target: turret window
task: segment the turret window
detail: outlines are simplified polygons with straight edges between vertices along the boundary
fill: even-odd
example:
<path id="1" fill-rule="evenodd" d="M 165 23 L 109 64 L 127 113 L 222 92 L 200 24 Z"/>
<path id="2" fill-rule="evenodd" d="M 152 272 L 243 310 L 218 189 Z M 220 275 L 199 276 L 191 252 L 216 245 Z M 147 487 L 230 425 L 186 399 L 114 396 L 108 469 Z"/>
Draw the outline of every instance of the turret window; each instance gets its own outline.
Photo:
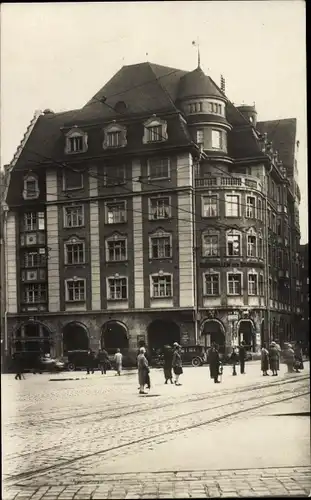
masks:
<path id="1" fill-rule="evenodd" d="M 204 131 L 203 129 L 199 129 L 198 131 L 197 129 L 196 136 L 196 143 L 199 145 L 204 144 Z"/>
<path id="2" fill-rule="evenodd" d="M 204 103 L 200 102 L 189 103 L 189 112 L 190 114 L 194 113 L 198 113 L 203 111 L 203 104 Z"/>
<path id="3" fill-rule="evenodd" d="M 209 105 L 209 111 L 210 113 L 222 115 L 223 113 L 223 105 L 219 103 L 210 102 Z"/>
<path id="4" fill-rule="evenodd" d="M 222 149 L 223 147 L 223 135 L 222 131 L 216 130 L 212 130 L 212 148 L 215 149 Z"/>

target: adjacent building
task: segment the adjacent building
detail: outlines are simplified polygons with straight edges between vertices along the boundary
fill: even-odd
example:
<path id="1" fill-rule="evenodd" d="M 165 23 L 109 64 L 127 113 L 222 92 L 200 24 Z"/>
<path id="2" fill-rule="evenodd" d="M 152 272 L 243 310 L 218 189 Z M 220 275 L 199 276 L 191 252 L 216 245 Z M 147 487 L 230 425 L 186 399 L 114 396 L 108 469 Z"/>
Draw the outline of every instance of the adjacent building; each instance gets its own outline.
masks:
<path id="1" fill-rule="evenodd" d="M 297 339 L 303 343 L 305 347 L 310 347 L 310 316 L 309 293 L 309 247 L 308 243 L 300 246 L 300 259 L 301 257 L 300 274 L 301 291 L 300 302 L 301 320 L 297 331 Z"/>
<path id="2" fill-rule="evenodd" d="M 60 355 L 71 349 L 92 347 L 135 349 L 143 342 L 155 348 L 176 340 L 186 345 L 218 343 L 224 351 L 243 340 L 255 351 L 262 343 L 276 337 L 281 343 L 294 337 L 299 308 L 299 190 L 297 182 L 296 146 L 296 120 L 258 121 L 255 106 L 234 106 L 226 96 L 223 81 L 221 88 L 199 68 L 189 72 L 148 63 L 124 66 L 82 109 L 60 113 L 47 110 L 35 115 L 9 168 L 9 184 L 6 199 L 9 209 L 6 221 L 7 307 L 7 326 L 11 350 L 39 349 Z"/>

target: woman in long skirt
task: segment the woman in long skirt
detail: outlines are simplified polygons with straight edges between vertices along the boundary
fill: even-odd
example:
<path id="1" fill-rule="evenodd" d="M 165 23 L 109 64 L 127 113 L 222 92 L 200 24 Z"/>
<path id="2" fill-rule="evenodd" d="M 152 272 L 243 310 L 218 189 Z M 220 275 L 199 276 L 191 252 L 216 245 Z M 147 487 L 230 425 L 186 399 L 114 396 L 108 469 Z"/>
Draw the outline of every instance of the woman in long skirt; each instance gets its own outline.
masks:
<path id="1" fill-rule="evenodd" d="M 261 371 L 263 372 L 263 376 L 269 376 L 268 372 L 267 374 L 269 367 L 269 352 L 266 347 L 266 344 L 263 344 L 261 351 Z"/>
<path id="2" fill-rule="evenodd" d="M 172 367 L 173 357 L 173 353 L 171 347 L 172 346 L 166 345 L 168 346 L 164 346 L 164 363 L 163 367 L 164 371 L 165 383 L 166 385 L 168 382 L 169 379 L 172 385 L 173 383 Z"/>
<path id="3" fill-rule="evenodd" d="M 270 370 L 272 371 L 272 375 L 275 376 L 279 375 L 278 374 L 279 366 L 279 358 L 280 354 L 275 342 L 271 342 L 269 350 L 269 358 Z"/>

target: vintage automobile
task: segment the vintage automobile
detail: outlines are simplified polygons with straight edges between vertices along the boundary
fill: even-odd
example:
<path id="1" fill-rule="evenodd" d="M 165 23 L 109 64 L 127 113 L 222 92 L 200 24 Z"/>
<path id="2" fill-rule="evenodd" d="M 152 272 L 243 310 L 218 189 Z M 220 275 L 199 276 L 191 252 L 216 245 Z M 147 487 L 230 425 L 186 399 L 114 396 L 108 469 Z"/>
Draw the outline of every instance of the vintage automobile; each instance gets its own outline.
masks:
<path id="1" fill-rule="evenodd" d="M 190 364 L 195 367 L 202 366 L 207 360 L 205 347 L 198 345 L 192 345 L 188 346 L 182 346 L 182 361 L 184 365 Z M 163 366 L 164 359 L 163 354 L 163 349 L 158 349 L 151 353 L 151 365 L 155 367 L 159 367 Z"/>
<path id="2" fill-rule="evenodd" d="M 23 371 L 26 372 L 40 373 L 45 372 L 57 372 L 61 371 L 65 369 L 65 363 L 61 360 L 56 358 L 52 358 L 49 354 L 42 354 L 38 352 L 26 351 L 14 353 L 12 357 L 12 366 L 11 370 L 14 371 L 14 366 L 15 360 L 18 356 Z"/>
<path id="3" fill-rule="evenodd" d="M 78 369 L 86 369 L 88 365 L 88 350 L 84 350 L 79 349 L 75 350 L 71 350 L 67 351 L 67 353 L 65 357 L 65 363 L 66 369 L 70 371 L 74 371 Z"/>

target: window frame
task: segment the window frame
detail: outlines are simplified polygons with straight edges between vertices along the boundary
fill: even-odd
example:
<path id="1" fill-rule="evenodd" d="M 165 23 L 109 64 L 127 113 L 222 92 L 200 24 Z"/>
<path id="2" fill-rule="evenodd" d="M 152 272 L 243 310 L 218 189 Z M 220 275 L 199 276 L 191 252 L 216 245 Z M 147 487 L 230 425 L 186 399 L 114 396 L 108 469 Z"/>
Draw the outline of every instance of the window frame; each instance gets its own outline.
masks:
<path id="1" fill-rule="evenodd" d="M 73 171 L 68 170 L 64 169 L 62 173 L 62 181 L 63 191 L 72 191 L 84 189 L 84 177 L 83 172 Z M 79 186 L 72 187 L 68 187 L 66 184 L 66 173 L 71 173 L 81 174 L 80 175 L 81 182 Z"/>
<path id="2" fill-rule="evenodd" d="M 247 246 L 247 257 L 250 258 L 257 258 L 258 256 L 258 246 L 257 235 L 255 234 L 247 234 L 246 242 Z M 253 247 L 254 249 L 254 255 L 252 255 L 249 251 L 250 245 L 249 238 L 254 238 L 255 240 Z"/>
<path id="3" fill-rule="evenodd" d="M 127 200 L 117 200 L 113 201 L 109 201 L 105 202 L 105 225 L 108 225 L 123 224 L 127 223 L 128 219 L 127 218 Z M 107 207 L 114 205 L 121 205 L 122 203 L 124 207 L 123 212 L 124 210 L 124 220 L 109 222 L 109 218 L 108 216 L 109 212 L 109 208 Z M 121 215 L 121 211 L 120 209 L 120 213 Z"/>
<path id="4" fill-rule="evenodd" d="M 243 254 L 242 249 L 242 234 L 241 232 L 236 230 L 232 231 L 233 230 L 227 230 L 226 233 L 226 257 L 242 257 Z M 229 244 L 228 237 L 238 237 L 239 239 L 239 253 L 235 254 L 234 253 L 230 254 L 229 251 Z M 232 242 L 232 248 L 233 246 L 233 240 Z"/>
<path id="5" fill-rule="evenodd" d="M 170 158 L 168 157 L 155 157 L 151 158 L 148 158 L 147 162 L 147 166 L 148 180 L 150 182 L 156 180 L 164 180 L 171 179 L 171 171 Z M 151 176 L 151 171 L 152 167 L 151 163 L 153 160 L 157 161 L 161 160 L 159 161 L 167 160 L 167 175 L 155 176 Z M 161 169 L 163 169 L 163 165 L 161 165 Z"/>
<path id="6" fill-rule="evenodd" d="M 246 206 L 245 217 L 248 218 L 255 219 L 256 217 L 256 197 L 252 195 L 246 195 Z M 248 200 L 251 199 L 252 199 L 254 203 L 254 205 L 249 204 Z"/>
<path id="7" fill-rule="evenodd" d="M 228 218 L 239 218 L 241 215 L 241 196 L 240 194 L 230 193 L 225 193 L 225 217 Z M 233 207 L 231 206 L 236 205 L 237 205 L 237 215 L 228 214 L 228 210 L 229 206 Z M 228 198 L 232 198 L 233 197 L 237 198 L 237 203 L 228 202 Z"/>
<path id="8" fill-rule="evenodd" d="M 30 173 L 24 177 L 23 182 L 23 198 L 26 200 L 33 200 L 38 198 L 40 194 L 38 177 L 34 174 Z M 35 184 L 35 188 L 33 192 L 34 193 L 33 195 L 29 195 L 29 191 L 26 184 L 30 182 L 32 182 Z"/>
<path id="9" fill-rule="evenodd" d="M 111 187 L 126 184 L 126 165 L 124 164 L 122 165 L 118 165 L 112 168 L 111 167 L 105 168 L 104 179 L 104 185 L 108 187 Z M 120 181 L 116 181 L 119 177 L 119 176 L 113 176 L 111 179 L 108 174 L 109 170 L 118 170 L 120 169 L 122 171 L 123 175 L 122 180 L 120 176 Z M 112 182 L 108 182 L 110 178 L 111 180 L 112 178 Z"/>
<path id="10" fill-rule="evenodd" d="M 201 241 L 201 247 L 202 257 L 207 258 L 219 257 L 220 255 L 220 251 L 219 240 L 220 236 L 219 233 L 214 232 L 216 233 L 203 232 L 202 234 Z M 209 244 L 211 251 L 210 253 L 206 254 L 205 247 L 206 249 L 205 240 L 207 238 L 215 238 L 217 239 L 216 248 L 216 253 L 213 253 L 213 248 L 214 244 Z"/>
<path id="11" fill-rule="evenodd" d="M 68 278 L 66 279 L 65 280 L 65 301 L 69 303 L 81 303 L 86 302 L 86 291 L 87 293 L 86 286 L 86 279 L 84 278 Z M 83 298 L 81 298 L 81 291 L 79 290 L 80 299 L 73 299 L 72 300 L 69 298 L 70 294 L 68 286 L 68 285 L 72 283 L 74 284 L 77 283 L 83 283 Z"/>
<path id="12" fill-rule="evenodd" d="M 204 128 L 201 128 L 196 130 L 196 144 L 200 146 L 201 145 L 205 146 L 204 145 Z M 201 140 L 199 140 L 199 136 L 201 135 Z"/>
<path id="13" fill-rule="evenodd" d="M 172 240 L 172 235 L 173 234 L 162 231 L 158 231 L 151 234 L 150 233 L 149 240 L 149 259 L 152 260 L 163 260 L 172 259 L 173 255 Z M 153 254 L 153 240 L 160 240 L 163 239 L 168 239 L 169 253 L 169 255 L 167 256 L 154 257 Z"/>
<path id="14" fill-rule="evenodd" d="M 257 219 L 261 221 L 263 220 L 263 202 L 261 198 L 259 197 L 257 197 Z"/>
<path id="15" fill-rule="evenodd" d="M 68 154 L 73 155 L 86 152 L 88 148 L 88 134 L 77 127 L 74 127 L 65 134 L 65 154 Z M 71 140 L 74 139 L 79 139 L 77 138 L 81 138 L 82 144 L 82 148 L 77 150 L 72 150 L 71 147 Z"/>
<path id="16" fill-rule="evenodd" d="M 167 130 L 167 122 L 155 116 L 154 116 L 146 120 L 143 124 L 144 129 L 143 140 L 143 144 L 156 144 L 167 141 L 168 137 Z M 154 127 L 160 127 L 161 129 L 161 134 L 158 134 L 158 139 L 156 140 L 150 140 L 150 130 Z"/>
<path id="17" fill-rule="evenodd" d="M 26 283 L 24 284 L 23 285 L 23 303 L 26 304 L 35 304 L 46 303 L 48 300 L 48 288 L 46 283 Z M 33 301 L 26 300 L 27 294 L 27 289 L 29 293 L 31 287 L 33 287 L 33 295 L 35 292 L 34 290 L 36 286 L 40 291 L 40 298 L 37 300 L 31 300 Z M 44 293 L 46 298 L 42 298 L 42 293 Z"/>
<path id="18" fill-rule="evenodd" d="M 223 131 L 219 129 L 213 128 L 211 131 L 211 140 L 212 150 L 215 150 L 220 151 L 224 150 L 224 142 Z M 215 136 L 215 133 L 220 134 L 218 135 L 219 141 L 216 142 L 219 143 L 219 146 L 216 146 L 215 143 L 216 141 L 214 140 Z"/>
<path id="19" fill-rule="evenodd" d="M 85 215 L 84 204 L 75 204 L 73 205 L 68 205 L 63 207 L 63 227 L 67 229 L 77 228 L 80 227 L 84 227 L 85 225 Z M 81 214 L 82 222 L 81 224 L 73 225 L 67 225 L 67 217 L 66 210 L 69 209 L 79 209 L 77 208 L 81 208 Z M 78 216 L 75 217 L 78 218 Z"/>
<path id="20" fill-rule="evenodd" d="M 208 271 L 210 272 L 204 272 L 203 275 L 203 296 L 208 297 L 215 297 L 220 296 L 220 272 L 212 271 Z M 213 286 L 214 284 L 212 279 L 211 283 L 211 293 L 209 293 L 208 294 L 207 285 L 207 279 L 208 277 L 212 278 L 217 276 L 217 288 L 216 292 L 218 293 L 212 293 L 213 291 L 214 292 L 214 288 Z"/>
<path id="21" fill-rule="evenodd" d="M 129 299 L 129 295 L 128 278 L 127 276 L 115 275 L 113 276 L 107 276 L 106 279 L 106 295 L 107 301 L 115 302 L 118 301 L 125 301 Z M 125 280 L 126 292 L 126 297 L 112 297 L 110 285 L 110 281 L 111 281 L 114 280 L 114 282 L 119 281 Z M 120 287 L 121 291 L 121 296 L 122 294 L 122 287 L 123 285 L 121 283 Z M 115 289 L 114 294 L 116 291 L 116 284 L 114 284 Z"/>
<path id="22" fill-rule="evenodd" d="M 249 271 L 247 276 L 248 290 L 248 295 L 251 296 L 257 296 L 259 295 L 258 282 L 258 273 L 256 272 Z M 250 284 L 254 283 L 254 289 L 255 293 L 251 293 L 251 289 Z M 255 277 L 255 281 L 250 281 L 250 276 Z"/>
<path id="23" fill-rule="evenodd" d="M 86 263 L 85 242 L 85 241 L 80 239 L 76 237 L 72 237 L 64 242 L 64 262 L 66 266 L 72 266 L 83 265 Z M 78 245 L 82 245 L 82 252 L 83 258 L 81 261 L 77 262 L 69 262 L 68 259 L 68 248 L 69 244 L 71 246 Z M 80 253 L 79 251 L 78 254 Z"/>
<path id="24" fill-rule="evenodd" d="M 154 273 L 150 275 L 150 298 L 153 299 L 172 299 L 174 291 L 173 290 L 173 274 L 171 273 L 165 273 L 167 272 L 159 274 L 160 273 Z M 170 276 L 170 295 L 154 295 L 154 279 L 158 279 L 165 278 Z M 165 287 L 169 286 L 166 283 Z"/>
<path id="25" fill-rule="evenodd" d="M 229 271 L 226 273 L 227 283 L 227 295 L 230 296 L 242 296 L 243 294 L 243 272 L 239 271 L 235 272 Z M 230 283 L 229 277 L 232 276 L 239 276 L 240 278 L 240 282 L 239 280 L 240 286 L 240 292 L 238 293 L 230 292 L 229 287 L 229 281 Z"/>
<path id="26" fill-rule="evenodd" d="M 119 123 L 113 122 L 103 128 L 104 138 L 102 145 L 103 149 L 110 149 L 112 150 L 122 148 L 126 146 L 127 144 L 127 128 Z M 116 134 L 114 133 L 118 134 L 119 139 L 118 144 L 114 145 L 110 144 L 109 137 L 112 137 L 108 134 Z"/>
<path id="27" fill-rule="evenodd" d="M 114 235 L 107 237 L 105 240 L 105 258 L 106 262 L 113 262 L 111 263 L 118 262 L 126 262 L 128 259 L 128 249 L 127 240 L 128 240 L 127 236 L 119 235 Z M 124 258 L 116 259 L 110 259 L 109 246 L 110 243 L 118 243 L 120 242 L 124 242 L 125 253 Z M 114 255 L 115 253 L 115 248 L 114 250 Z M 121 256 L 121 252 L 120 250 L 120 254 Z"/>
<path id="28" fill-rule="evenodd" d="M 202 218 L 210 218 L 219 217 L 219 195 L 217 194 L 210 194 L 208 195 L 202 195 L 201 198 L 201 202 Z M 205 203 L 207 200 L 208 199 L 215 199 L 216 201 L 216 203 L 211 203 L 208 205 L 209 209 L 209 211 L 211 211 L 212 207 L 216 206 L 216 213 L 212 215 L 206 215 L 205 212 Z"/>
<path id="29" fill-rule="evenodd" d="M 149 209 L 149 220 L 157 221 L 160 220 L 167 220 L 171 218 L 171 196 L 166 196 L 162 195 L 164 196 L 153 197 L 149 197 L 148 201 Z M 168 201 L 167 209 L 168 213 L 168 217 L 153 217 L 152 206 L 152 201 L 158 201 L 163 200 L 165 199 L 169 200 Z M 161 207 L 163 208 L 160 207 L 161 210 L 165 210 L 165 206 Z M 159 207 L 155 208 L 158 212 L 159 208 Z"/>

